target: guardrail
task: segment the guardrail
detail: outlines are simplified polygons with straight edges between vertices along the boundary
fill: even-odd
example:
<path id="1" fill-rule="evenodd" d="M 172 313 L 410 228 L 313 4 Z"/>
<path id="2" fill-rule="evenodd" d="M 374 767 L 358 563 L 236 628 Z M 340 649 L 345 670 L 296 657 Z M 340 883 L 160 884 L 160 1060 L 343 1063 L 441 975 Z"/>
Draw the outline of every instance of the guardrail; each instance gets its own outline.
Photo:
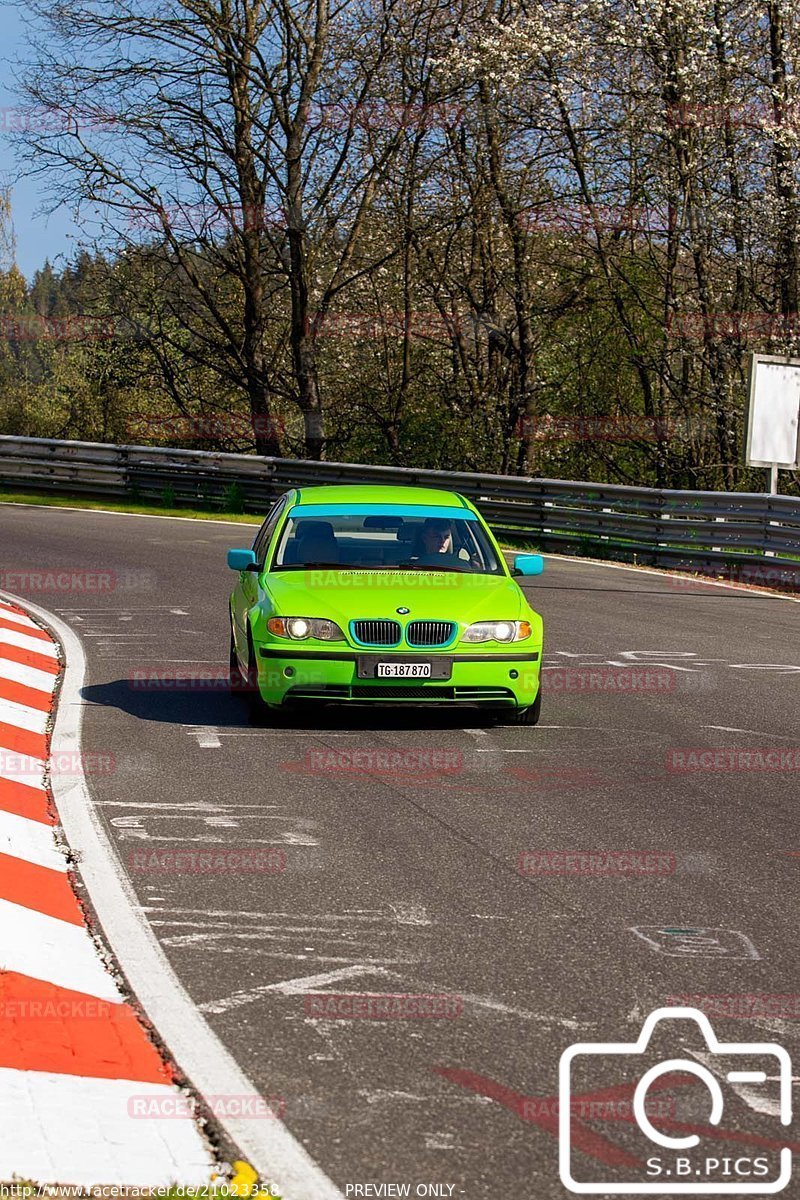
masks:
<path id="1" fill-rule="evenodd" d="M 270 501 L 292 486 L 365 483 L 406 484 L 453 489 L 472 499 L 497 533 L 551 551 L 651 564 L 800 591 L 800 499 L 756 493 L 676 491 L 614 485 L 381 466 L 295 460 L 188 450 L 0 436 L 0 486 L 45 489 L 77 495 L 233 508 L 249 512 L 264 512 Z"/>

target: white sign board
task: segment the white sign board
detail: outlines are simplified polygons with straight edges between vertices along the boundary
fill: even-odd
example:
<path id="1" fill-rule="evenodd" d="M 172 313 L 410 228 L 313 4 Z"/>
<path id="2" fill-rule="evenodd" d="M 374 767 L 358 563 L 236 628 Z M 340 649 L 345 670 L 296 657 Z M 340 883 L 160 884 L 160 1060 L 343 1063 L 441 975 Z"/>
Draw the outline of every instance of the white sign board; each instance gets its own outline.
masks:
<path id="1" fill-rule="evenodd" d="M 800 459 L 800 361 L 764 355 L 752 355 L 746 461 L 749 466 L 796 468 Z"/>

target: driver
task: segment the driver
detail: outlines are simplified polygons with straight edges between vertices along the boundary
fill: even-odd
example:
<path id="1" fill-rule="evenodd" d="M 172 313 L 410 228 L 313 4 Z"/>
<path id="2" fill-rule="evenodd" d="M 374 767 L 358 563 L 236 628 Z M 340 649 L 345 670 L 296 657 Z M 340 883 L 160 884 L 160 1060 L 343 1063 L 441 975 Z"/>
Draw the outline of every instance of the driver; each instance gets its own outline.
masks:
<path id="1" fill-rule="evenodd" d="M 454 554 L 452 528 L 447 520 L 432 518 L 427 518 L 423 525 L 421 541 L 421 554 L 425 556 L 433 556 L 439 554 Z"/>

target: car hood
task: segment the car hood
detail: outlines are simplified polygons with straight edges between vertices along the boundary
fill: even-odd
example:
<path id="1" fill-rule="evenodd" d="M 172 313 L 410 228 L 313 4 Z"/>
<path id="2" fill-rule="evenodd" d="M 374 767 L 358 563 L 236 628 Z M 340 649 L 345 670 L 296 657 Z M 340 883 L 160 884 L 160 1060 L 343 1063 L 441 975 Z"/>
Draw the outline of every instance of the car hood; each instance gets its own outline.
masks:
<path id="1" fill-rule="evenodd" d="M 282 614 L 329 618 L 335 621 L 346 631 L 348 621 L 355 619 L 395 618 L 398 608 L 407 608 L 410 613 L 402 615 L 408 620 L 450 620 L 466 624 L 483 619 L 514 620 L 525 614 L 526 606 L 522 592 L 514 581 L 506 576 L 496 576 L 417 571 L 363 571 L 320 569 L 274 573 L 266 579 L 266 589 L 276 611 Z"/>

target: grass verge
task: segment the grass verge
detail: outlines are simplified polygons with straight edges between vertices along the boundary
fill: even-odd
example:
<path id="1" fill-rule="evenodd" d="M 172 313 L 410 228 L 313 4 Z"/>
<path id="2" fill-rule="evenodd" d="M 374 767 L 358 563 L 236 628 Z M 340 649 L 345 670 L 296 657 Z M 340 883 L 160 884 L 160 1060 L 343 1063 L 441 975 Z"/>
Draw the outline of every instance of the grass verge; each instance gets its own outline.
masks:
<path id="1" fill-rule="evenodd" d="M 199 519 L 260 525 L 264 517 L 254 514 L 224 512 L 219 510 L 184 507 L 86 498 L 56 493 L 31 491 L 7 491 L 0 488 L 0 504 L 34 505 L 74 509 L 92 510 L 183 518 Z"/>

